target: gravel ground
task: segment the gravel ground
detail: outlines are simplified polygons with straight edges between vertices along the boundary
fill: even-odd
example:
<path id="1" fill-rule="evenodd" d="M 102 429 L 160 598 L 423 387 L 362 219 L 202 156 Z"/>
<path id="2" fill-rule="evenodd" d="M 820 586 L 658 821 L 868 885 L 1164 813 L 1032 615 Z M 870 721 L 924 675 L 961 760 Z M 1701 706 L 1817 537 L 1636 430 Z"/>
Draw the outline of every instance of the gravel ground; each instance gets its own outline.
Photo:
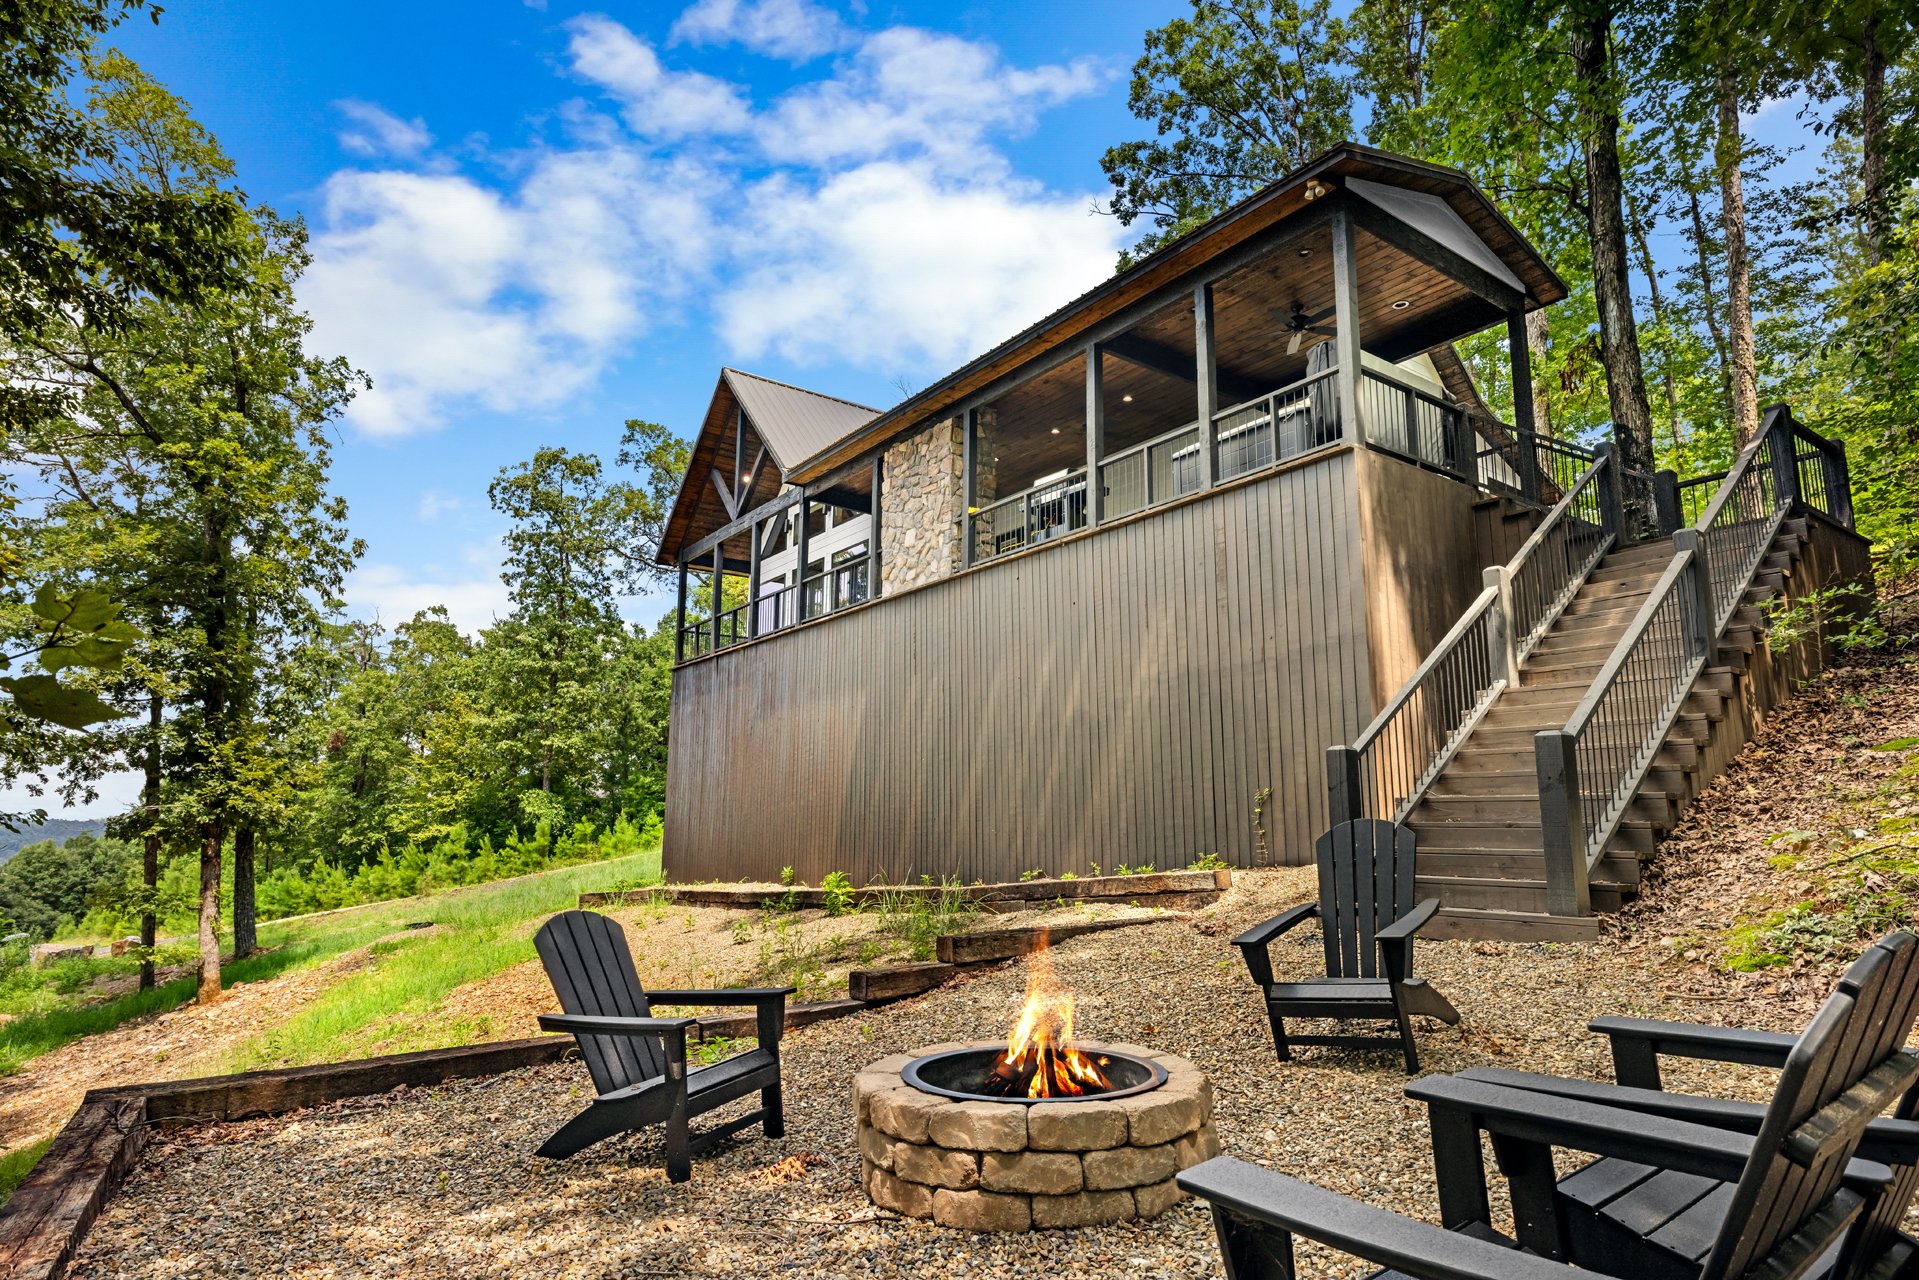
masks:
<path id="1" fill-rule="evenodd" d="M 560 1165 L 534 1160 L 531 1149 L 591 1096 L 585 1071 L 577 1062 L 245 1123 L 176 1131 L 159 1139 L 96 1226 L 71 1271 L 75 1277 L 641 1277 L 790 1275 L 804 1277 L 1216 1276 L 1220 1273 L 1208 1215 L 1190 1201 L 1148 1224 L 1005 1237 L 962 1233 L 877 1212 L 859 1190 L 847 1084 L 864 1063 L 929 1043 L 989 1035 L 1010 1024 L 1024 989 L 1024 967 L 1015 963 L 898 1005 L 795 1033 L 785 1049 L 788 1137 L 770 1142 L 754 1132 L 696 1163 L 691 1184 L 666 1183 L 657 1131 L 613 1140 Z M 1424 1115 L 1406 1099 L 1396 1054 L 1311 1049 L 1290 1065 L 1276 1065 L 1257 998 L 1227 938 L 1313 892 L 1308 870 L 1243 873 L 1234 891 L 1195 918 L 1071 940 L 1055 949 L 1056 968 L 1075 990 L 1083 1036 L 1149 1044 L 1188 1056 L 1212 1076 L 1225 1150 L 1383 1206 L 1430 1219 L 1435 1209 Z M 1460 1027 L 1426 1029 L 1420 1043 L 1429 1072 L 1486 1064 L 1607 1078 L 1604 1044 L 1582 1026 L 1602 1012 L 1707 1020 L 1651 966 L 1608 945 L 1420 944 L 1419 969 L 1465 1013 Z M 1674 1074 L 1673 1085 L 1751 1097 L 1765 1082 L 1752 1072 L 1713 1068 Z M 1321 958 L 1308 930 L 1274 948 L 1281 972 L 1311 974 Z M 1306 1274 L 1341 1274 L 1351 1262 L 1301 1250 Z M 1752 1022 L 1776 1026 L 1785 1013 L 1755 1001 Z M 647 951 L 656 922 L 635 937 L 639 953 Z"/>

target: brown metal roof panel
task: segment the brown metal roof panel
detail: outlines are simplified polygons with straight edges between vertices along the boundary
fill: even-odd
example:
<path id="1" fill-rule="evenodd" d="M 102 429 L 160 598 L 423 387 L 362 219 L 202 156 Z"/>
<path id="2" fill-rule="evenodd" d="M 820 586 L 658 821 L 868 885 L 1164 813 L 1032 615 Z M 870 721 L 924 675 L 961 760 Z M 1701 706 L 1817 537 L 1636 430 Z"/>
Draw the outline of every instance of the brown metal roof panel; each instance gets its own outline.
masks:
<path id="1" fill-rule="evenodd" d="M 829 448 L 881 415 L 877 409 L 728 368 L 721 374 L 783 473 L 790 472 L 798 463 Z"/>

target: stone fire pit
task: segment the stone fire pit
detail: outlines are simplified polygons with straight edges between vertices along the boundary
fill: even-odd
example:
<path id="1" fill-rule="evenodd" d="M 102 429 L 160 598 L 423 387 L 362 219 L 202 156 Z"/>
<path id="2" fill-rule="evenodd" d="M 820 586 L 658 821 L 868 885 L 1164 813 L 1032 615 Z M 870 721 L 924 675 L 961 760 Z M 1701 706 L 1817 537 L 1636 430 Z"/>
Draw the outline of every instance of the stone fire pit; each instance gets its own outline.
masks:
<path id="1" fill-rule="evenodd" d="M 1087 1226 L 1157 1216 L 1179 1199 L 1174 1174 L 1217 1153 L 1210 1082 L 1191 1062 L 1178 1056 L 1131 1045 L 1079 1045 L 1086 1053 L 1117 1052 L 1158 1063 L 1168 1072 L 1165 1084 L 1130 1096 L 1031 1101 L 956 1101 L 908 1086 L 900 1072 L 916 1058 L 958 1049 L 1006 1048 L 1004 1041 L 938 1045 L 877 1061 L 855 1077 L 852 1089 L 864 1186 L 874 1204 L 959 1229 L 1006 1231 Z"/>

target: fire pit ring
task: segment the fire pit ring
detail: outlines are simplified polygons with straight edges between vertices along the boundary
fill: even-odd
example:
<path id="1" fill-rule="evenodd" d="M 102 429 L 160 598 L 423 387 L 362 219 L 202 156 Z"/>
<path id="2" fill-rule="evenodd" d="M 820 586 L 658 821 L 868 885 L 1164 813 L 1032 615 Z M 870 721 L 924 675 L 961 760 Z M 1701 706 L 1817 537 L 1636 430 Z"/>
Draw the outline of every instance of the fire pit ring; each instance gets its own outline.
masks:
<path id="1" fill-rule="evenodd" d="M 1179 1171 L 1219 1153 L 1211 1084 L 1194 1063 L 1177 1055 L 1136 1045 L 1078 1044 L 1081 1051 L 1107 1062 L 1108 1080 L 1124 1089 L 1058 1098 L 992 1097 L 946 1086 L 938 1067 L 950 1061 L 978 1082 L 1008 1046 L 1004 1041 L 938 1044 L 882 1059 L 856 1073 L 851 1090 L 863 1188 L 880 1208 L 958 1229 L 1005 1232 L 1082 1227 L 1157 1217 L 1182 1198 L 1173 1178 Z"/>
<path id="2" fill-rule="evenodd" d="M 1044 1103 L 1118 1099 L 1144 1093 L 1166 1084 L 1168 1071 L 1161 1063 L 1109 1048 L 1097 1049 L 1097 1058 L 1112 1086 L 1080 1095 L 1032 1097 L 971 1091 L 962 1086 L 985 1079 L 1004 1050 L 1004 1045 L 952 1049 L 915 1058 L 901 1070 L 901 1078 L 906 1085 L 937 1096 L 970 1101 L 1033 1105 Z"/>

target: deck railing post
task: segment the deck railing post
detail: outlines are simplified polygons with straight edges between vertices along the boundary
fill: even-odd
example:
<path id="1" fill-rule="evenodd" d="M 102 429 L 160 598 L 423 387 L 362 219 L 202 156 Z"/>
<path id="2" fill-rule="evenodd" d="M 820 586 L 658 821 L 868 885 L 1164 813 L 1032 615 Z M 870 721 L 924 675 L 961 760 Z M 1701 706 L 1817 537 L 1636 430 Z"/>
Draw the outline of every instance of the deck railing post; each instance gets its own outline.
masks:
<path id="1" fill-rule="evenodd" d="M 1829 491 L 1828 505 L 1833 508 L 1832 514 L 1848 529 L 1854 529 L 1854 513 L 1845 441 L 1831 440 L 1826 453 Z"/>
<path id="2" fill-rule="evenodd" d="M 1656 513 L 1661 536 L 1669 535 L 1680 529 L 1684 522 L 1681 514 L 1677 473 L 1670 469 L 1661 469 L 1654 474 L 1654 493 Z"/>
<path id="3" fill-rule="evenodd" d="M 962 567 L 969 568 L 975 563 L 977 534 L 975 523 L 977 448 L 976 442 L 978 409 L 967 409 L 962 416 L 962 464 L 960 530 L 962 539 L 961 558 Z"/>
<path id="4" fill-rule="evenodd" d="M 1198 431 L 1199 435 L 1198 486 L 1201 491 L 1211 490 L 1217 479 L 1217 439 L 1214 418 L 1218 410 L 1218 385 L 1213 291 L 1210 283 L 1202 283 L 1195 287 L 1194 300 Z"/>
<path id="5" fill-rule="evenodd" d="M 1577 759 L 1577 738 L 1563 729 L 1547 729 L 1535 735 L 1536 773 L 1541 811 L 1547 912 L 1563 916 L 1588 916 L 1592 914 Z"/>
<path id="6" fill-rule="evenodd" d="M 1692 554 L 1689 572 L 1693 617 L 1689 638 L 1694 648 L 1703 655 L 1706 667 L 1717 665 L 1717 613 L 1710 567 L 1702 532 L 1689 528 L 1676 531 L 1671 537 L 1677 552 Z"/>
<path id="7" fill-rule="evenodd" d="M 724 592 L 724 542 L 716 544 L 713 550 L 713 565 L 711 591 L 712 629 L 712 651 L 717 652 L 721 645 L 721 626 Z"/>
<path id="8" fill-rule="evenodd" d="M 1771 430 L 1771 449 L 1775 500 L 1777 507 L 1797 507 L 1800 502 L 1796 441 L 1789 412 L 1780 412 L 1774 418 Z"/>
<path id="9" fill-rule="evenodd" d="M 1333 341 L 1337 363 L 1334 377 L 1344 440 L 1358 446 L 1366 441 L 1366 432 L 1360 405 L 1362 360 L 1359 325 L 1358 274 L 1356 255 L 1356 234 L 1349 208 L 1342 203 L 1334 208 L 1331 220 L 1332 257 L 1335 330 Z"/>
<path id="10" fill-rule="evenodd" d="M 797 504 L 796 547 L 797 568 L 794 577 L 796 585 L 795 613 L 794 624 L 806 621 L 806 585 L 810 555 L 810 499 L 803 494 Z"/>
<path id="11" fill-rule="evenodd" d="M 1620 470 L 1614 445 L 1609 441 L 1596 446 L 1595 455 L 1607 462 L 1601 474 L 1596 478 L 1599 493 L 1602 528 L 1614 538 L 1615 546 L 1619 544 L 1621 531 L 1624 527 L 1623 506 L 1620 484 Z"/>
<path id="12" fill-rule="evenodd" d="M 882 498 L 884 478 L 883 454 L 875 456 L 872 465 L 871 494 L 871 511 L 869 523 L 869 536 L 867 598 L 872 599 L 881 595 L 882 515 Z"/>
<path id="13" fill-rule="evenodd" d="M 1497 594 L 1493 616 L 1495 653 L 1491 656 L 1498 662 L 1508 688 L 1517 688 L 1520 678 L 1518 653 L 1517 620 L 1512 576 L 1505 564 L 1486 567 L 1482 575 L 1483 587 L 1496 588 Z"/>
<path id="14" fill-rule="evenodd" d="M 685 661 L 686 613 L 688 594 L 688 562 L 683 556 L 678 559 L 675 643 L 675 664 Z"/>
<path id="15" fill-rule="evenodd" d="M 1517 432 L 1516 436 L 1520 453 L 1519 479 L 1522 494 L 1534 501 L 1543 501 L 1544 489 L 1541 478 L 1538 437 L 1533 432 Z"/>
<path id="16" fill-rule="evenodd" d="M 1327 749 L 1328 788 L 1329 794 L 1329 827 L 1364 817 L 1364 803 L 1361 791 L 1361 763 L 1359 753 L 1350 746 L 1334 745 Z"/>

